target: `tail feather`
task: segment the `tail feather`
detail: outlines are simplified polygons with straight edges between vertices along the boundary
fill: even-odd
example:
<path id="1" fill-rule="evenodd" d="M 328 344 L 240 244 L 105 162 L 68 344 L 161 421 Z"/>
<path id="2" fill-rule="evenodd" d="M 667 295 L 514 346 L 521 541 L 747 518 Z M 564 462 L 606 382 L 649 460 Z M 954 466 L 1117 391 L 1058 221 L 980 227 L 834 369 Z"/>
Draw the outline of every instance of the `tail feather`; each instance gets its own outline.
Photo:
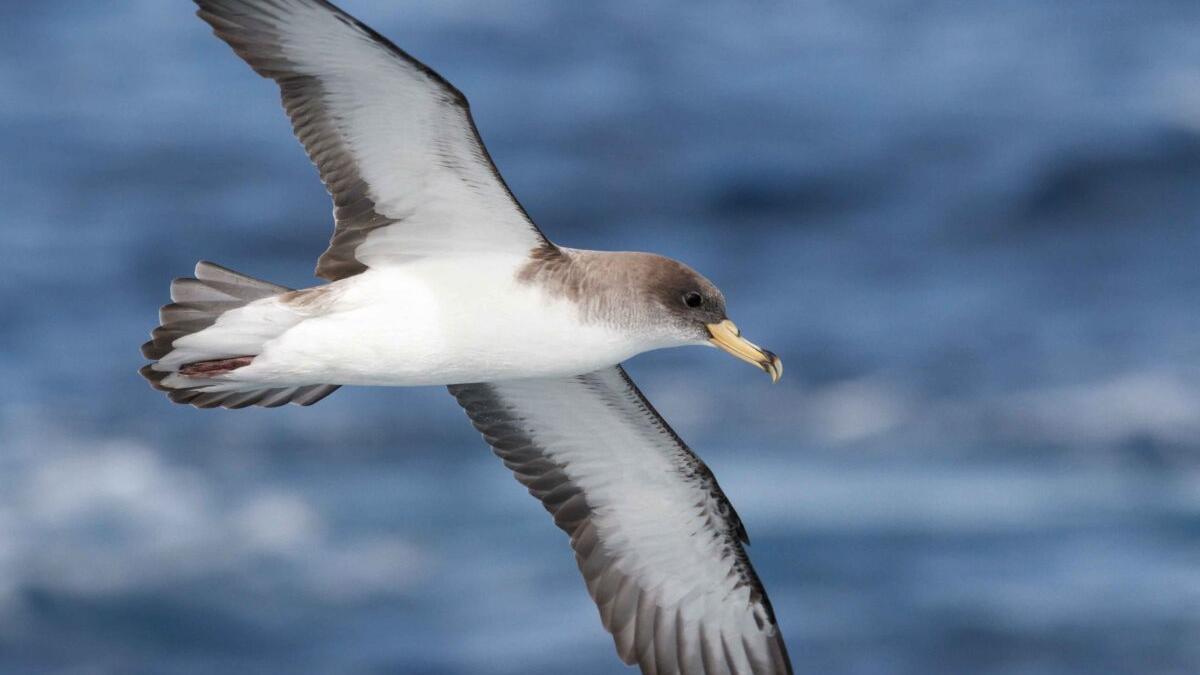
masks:
<path id="1" fill-rule="evenodd" d="M 241 390 L 205 391 L 200 388 L 176 388 L 163 384 L 163 380 L 173 372 L 154 370 L 152 365 L 146 365 L 138 371 L 157 390 L 165 392 L 170 400 L 176 403 L 192 405 L 199 408 L 215 408 L 220 407 L 238 409 L 253 406 L 273 408 L 292 403 L 304 406 L 312 405 L 337 390 L 341 385 L 312 385 L 300 387 L 290 387 Z"/>
<path id="2" fill-rule="evenodd" d="M 213 327 L 221 316 L 254 302 L 288 292 L 289 288 L 250 277 L 209 262 L 200 261 L 195 268 L 195 278 L 181 278 L 173 281 L 171 287 L 171 303 L 162 307 L 159 314 L 160 324 L 151 334 L 151 340 L 142 345 L 143 356 L 157 362 L 146 365 L 139 372 L 155 389 L 166 392 L 172 401 L 204 408 L 241 408 L 251 406 L 276 407 L 289 403 L 310 406 L 336 390 L 340 385 L 319 384 L 282 387 L 179 374 L 180 369 L 198 361 L 235 357 L 253 357 L 261 346 L 262 336 L 252 331 L 234 333 L 212 352 L 193 346 L 177 351 L 176 341 Z"/>
<path id="3" fill-rule="evenodd" d="M 180 338 L 200 331 L 212 325 L 226 312 L 242 307 L 251 302 L 283 293 L 292 289 L 246 276 L 208 261 L 200 261 L 195 268 L 195 278 L 177 278 L 172 282 L 170 292 L 172 303 L 163 306 L 159 313 L 160 326 L 152 332 L 150 341 L 142 345 L 142 354 L 149 359 L 161 359 L 171 352 L 173 342 Z"/>

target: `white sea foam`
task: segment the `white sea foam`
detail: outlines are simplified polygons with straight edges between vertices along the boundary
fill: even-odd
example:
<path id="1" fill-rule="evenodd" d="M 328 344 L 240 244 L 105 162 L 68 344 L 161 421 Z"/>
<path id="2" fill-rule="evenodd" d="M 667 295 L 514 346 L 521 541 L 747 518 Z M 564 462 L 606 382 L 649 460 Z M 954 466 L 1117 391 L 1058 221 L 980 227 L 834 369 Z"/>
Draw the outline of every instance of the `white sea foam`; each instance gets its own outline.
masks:
<path id="1" fill-rule="evenodd" d="M 231 589 L 267 586 L 285 594 L 305 596 L 319 602 L 338 602 L 406 592 L 420 578 L 424 555 L 398 535 L 334 533 L 318 505 L 298 489 L 269 481 L 254 481 L 241 485 L 220 485 L 214 473 L 168 460 L 164 454 L 139 441 L 49 438 L 11 438 L 6 451 L 4 487 L 0 495 L 0 615 L 18 610 L 22 589 L 37 588 L 84 597 L 101 597 L 155 589 L 166 592 L 171 586 L 206 578 L 224 578 Z"/>

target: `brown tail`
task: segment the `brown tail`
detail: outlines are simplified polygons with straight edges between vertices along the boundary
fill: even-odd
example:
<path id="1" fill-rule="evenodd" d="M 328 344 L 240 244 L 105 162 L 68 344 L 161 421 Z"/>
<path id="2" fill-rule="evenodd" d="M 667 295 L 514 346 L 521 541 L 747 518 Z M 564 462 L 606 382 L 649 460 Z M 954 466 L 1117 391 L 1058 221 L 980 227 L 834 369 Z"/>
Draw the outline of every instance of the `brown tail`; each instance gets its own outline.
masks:
<path id="1" fill-rule="evenodd" d="M 213 377 L 230 372 L 251 362 L 254 355 L 224 354 L 212 359 L 168 367 L 157 362 L 172 352 L 174 341 L 210 327 L 225 313 L 261 299 L 287 292 L 288 288 L 253 278 L 209 262 L 201 261 L 195 267 L 195 278 L 176 279 L 171 286 L 172 303 L 160 309 L 160 325 L 151 333 L 151 340 L 142 345 L 143 356 L 156 361 L 141 368 L 139 372 L 155 389 L 166 392 L 172 401 L 202 408 L 241 408 L 251 406 L 275 407 L 290 403 L 310 406 L 336 390 L 340 385 L 319 384 L 291 387 L 263 387 L 247 389 L 245 383 L 214 381 Z"/>

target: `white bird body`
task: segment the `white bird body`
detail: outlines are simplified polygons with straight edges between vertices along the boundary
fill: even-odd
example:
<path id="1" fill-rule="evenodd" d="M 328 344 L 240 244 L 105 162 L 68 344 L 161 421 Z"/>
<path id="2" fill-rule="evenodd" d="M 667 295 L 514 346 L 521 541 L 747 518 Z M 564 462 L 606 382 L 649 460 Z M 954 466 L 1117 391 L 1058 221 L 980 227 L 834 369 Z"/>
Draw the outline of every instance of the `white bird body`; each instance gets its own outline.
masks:
<path id="1" fill-rule="evenodd" d="M 252 363 L 210 381 L 275 386 L 296 386 L 322 382 L 358 385 L 403 386 L 439 385 L 536 377 L 563 377 L 591 372 L 660 346 L 649 336 L 640 337 L 580 319 L 578 305 L 519 279 L 519 271 L 529 258 L 502 252 L 413 257 L 404 263 L 375 268 L 330 284 L 262 299 L 222 315 L 213 326 L 176 340 L 174 353 L 162 360 L 164 366 L 180 365 L 219 355 L 256 353 Z"/>

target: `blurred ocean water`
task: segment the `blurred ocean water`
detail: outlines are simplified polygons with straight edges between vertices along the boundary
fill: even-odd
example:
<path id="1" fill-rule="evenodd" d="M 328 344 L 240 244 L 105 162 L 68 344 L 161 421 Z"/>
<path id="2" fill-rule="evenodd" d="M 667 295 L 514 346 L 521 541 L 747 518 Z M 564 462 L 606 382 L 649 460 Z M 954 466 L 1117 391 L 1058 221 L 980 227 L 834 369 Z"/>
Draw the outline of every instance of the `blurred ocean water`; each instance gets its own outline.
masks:
<path id="1" fill-rule="evenodd" d="M 752 557 L 771 595 L 799 673 L 1184 674 L 1200 672 L 1200 4 L 1183 0 L 1016 2 L 663 1 L 594 3 L 342 0 L 346 8 L 445 75 L 469 96 L 484 139 L 516 194 L 551 238 L 570 246 L 658 251 L 690 262 L 724 288 L 739 326 L 786 359 L 788 377 L 774 387 L 744 365 L 705 350 L 651 353 L 628 365 L 648 396 L 713 469 L 749 527 Z M 194 18 L 188 1 L 73 2 L 5 3 L 0 29 L 0 228 L 0 628 L 0 673 L 170 673 L 267 672 L 434 673 L 623 672 L 582 585 L 564 536 L 488 451 L 444 390 L 345 389 L 310 409 L 200 411 L 170 405 L 136 376 L 142 343 L 172 279 L 202 257 L 284 284 L 304 286 L 329 234 L 329 202 L 278 108 L 277 95 Z"/>

